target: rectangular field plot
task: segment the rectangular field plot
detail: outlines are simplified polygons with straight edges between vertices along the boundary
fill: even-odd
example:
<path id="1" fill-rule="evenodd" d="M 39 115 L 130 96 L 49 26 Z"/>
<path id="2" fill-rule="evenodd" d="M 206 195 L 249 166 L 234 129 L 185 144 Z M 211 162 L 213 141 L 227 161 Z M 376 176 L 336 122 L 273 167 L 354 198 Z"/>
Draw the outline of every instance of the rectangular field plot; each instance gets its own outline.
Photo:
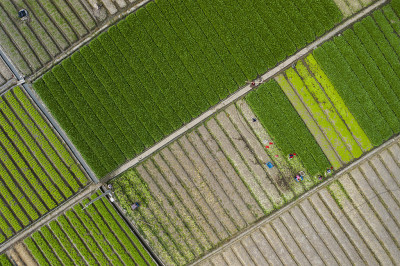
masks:
<path id="1" fill-rule="evenodd" d="M 280 208 L 319 182 L 307 174 L 302 182 L 295 182 L 294 177 L 296 172 L 305 170 L 298 158 L 288 160 L 258 121 L 251 121 L 255 116 L 245 101 L 241 100 L 226 109 L 197 128 L 166 147 L 143 163 L 111 181 L 120 206 L 126 210 L 129 217 L 162 260 L 168 264 L 186 264 L 200 257 L 231 237 L 263 217 Z M 130 205 L 138 201 L 142 206 L 133 212 Z M 268 162 L 272 164 L 272 169 L 267 166 Z"/>
<path id="2" fill-rule="evenodd" d="M 271 81 L 267 83 L 260 85 L 257 90 L 253 91 L 246 96 L 246 100 L 264 127 L 269 133 L 286 156 L 290 154 L 296 154 L 304 165 L 310 175 L 323 174 L 326 169 L 330 167 L 330 163 L 323 151 L 312 134 L 312 128 L 308 128 L 287 97 L 276 81 Z M 287 82 L 285 87 L 281 82 L 283 88 L 290 86 Z"/>
<path id="3" fill-rule="evenodd" d="M 343 34 L 324 44 L 313 52 L 316 61 L 331 81 L 335 89 L 368 138 L 373 146 L 377 146 L 396 134 L 400 132 L 400 40 L 398 32 L 400 9 L 400 1 L 393 2 L 353 25 L 353 27 L 343 32 Z M 343 140 L 346 136 L 338 131 Z M 358 141 L 366 138 L 358 138 Z"/>
<path id="4" fill-rule="evenodd" d="M 117 15 L 121 12 L 140 2 L 142 0 L 120 0 L 116 1 L 106 0 L 99 1 L 85 0 L 57 0 L 53 1 L 41 0 L 10 0 L 0 2 L 0 44 L 2 48 L 16 66 L 23 76 L 28 76 L 44 68 L 48 67 L 55 58 L 62 56 L 64 52 L 86 38 L 105 23 L 109 23 L 116 19 Z M 19 18 L 18 11 L 26 9 L 28 15 L 23 18 Z"/>
<path id="5" fill-rule="evenodd" d="M 328 78 L 315 60 L 311 54 L 302 61 L 297 62 L 295 67 L 289 69 L 283 74 L 276 77 L 278 83 L 322 149 L 333 167 L 337 169 L 362 155 L 363 151 L 367 151 L 372 148 L 372 144 L 351 113 Z"/>
<path id="6" fill-rule="evenodd" d="M 24 240 L 25 250 L 40 265 L 156 265 L 151 257 L 125 222 L 106 198 L 97 201 L 84 210 L 82 209 L 89 199 L 84 200 L 81 204 L 78 204 L 59 217 L 32 234 L 31 236 Z M 10 252 L 12 258 L 12 253 L 20 253 L 16 246 L 15 251 Z M 93 200 L 98 194 L 92 196 Z"/>
<path id="7" fill-rule="evenodd" d="M 198 261 L 195 265 L 249 265 L 253 262 L 257 265 L 269 265 L 282 264 L 286 265 L 305 264 L 347 265 L 362 264 L 395 265 L 400 259 L 399 244 L 400 232 L 398 224 L 400 220 L 399 208 L 400 188 L 399 148 L 398 143 L 394 143 L 368 159 L 359 162 L 350 170 L 344 173 L 326 187 L 322 187 L 308 197 L 268 221 L 264 221 L 247 233 L 242 235 L 202 261 Z"/>
<path id="8" fill-rule="evenodd" d="M 228 96 L 249 80 L 254 79 L 324 33 L 342 20 L 342 15 L 332 0 L 298 1 L 263 1 L 255 0 L 247 4 L 237 1 L 218 0 L 184 1 L 171 1 L 161 0 L 148 4 L 109 29 L 35 82 L 34 87 L 81 153 L 96 174 L 101 177 L 160 140 Z"/>
<path id="9" fill-rule="evenodd" d="M 11 237 L 72 196 L 87 184 L 88 180 L 77 162 L 35 106 L 33 102 L 20 87 L 15 87 L 0 98 L 0 221 L 0 243 Z"/>

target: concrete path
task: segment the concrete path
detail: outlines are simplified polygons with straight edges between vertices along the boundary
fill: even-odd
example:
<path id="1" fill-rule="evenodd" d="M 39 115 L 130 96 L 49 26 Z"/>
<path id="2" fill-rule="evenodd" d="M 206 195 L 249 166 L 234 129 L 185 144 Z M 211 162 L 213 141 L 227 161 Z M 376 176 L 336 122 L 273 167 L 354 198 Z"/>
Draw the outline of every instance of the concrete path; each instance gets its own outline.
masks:
<path id="1" fill-rule="evenodd" d="M 122 173 L 142 161 L 167 145 L 187 132 L 191 130 L 210 117 L 223 109 L 233 102 L 243 97 L 254 88 L 250 84 L 243 87 L 226 99 L 214 106 L 204 113 L 184 126 L 168 136 L 150 148 L 110 173 L 102 179 L 102 182 L 106 182 Z M 256 82 L 258 84 L 265 82 L 290 66 L 298 60 L 303 57 L 322 44 L 343 31 L 350 26 L 387 2 L 387 0 L 380 0 L 344 22 L 315 41 L 287 59 L 274 68 L 270 70 L 260 77 Z"/>

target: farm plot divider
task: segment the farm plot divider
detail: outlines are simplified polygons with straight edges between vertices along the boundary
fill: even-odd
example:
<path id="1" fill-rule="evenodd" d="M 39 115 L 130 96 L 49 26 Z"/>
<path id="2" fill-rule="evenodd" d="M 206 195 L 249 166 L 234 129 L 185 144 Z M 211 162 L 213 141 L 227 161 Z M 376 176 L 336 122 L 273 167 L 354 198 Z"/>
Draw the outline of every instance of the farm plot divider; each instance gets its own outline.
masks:
<path id="1" fill-rule="evenodd" d="M 44 265 L 48 264 L 55 265 L 59 264 L 68 265 L 92 265 L 97 264 L 102 265 L 106 265 L 110 264 L 115 265 L 156 265 L 151 257 L 144 248 L 126 223 L 110 203 L 107 198 L 102 198 L 83 210 L 84 204 L 88 203 L 90 199 L 86 199 L 40 229 L 24 240 L 24 243 L 39 265 Z M 93 199 L 100 194 L 96 193 L 90 198 Z"/>
<path id="2" fill-rule="evenodd" d="M 252 80 L 318 37 L 342 20 L 342 15 L 332 0 L 316 0 L 311 3 L 304 1 L 300 4 L 292 0 L 282 3 L 276 0 L 267 3 L 257 0 L 251 1 L 247 4 L 223 0 L 213 1 L 206 0 L 185 2 L 160 0 L 148 4 L 107 30 L 35 82 L 34 88 L 54 115 L 94 172 L 101 178 L 119 166 L 222 100 L 245 84 L 247 80 Z M 308 34 L 302 34 L 303 28 Z"/>
<path id="3" fill-rule="evenodd" d="M 0 188 L 0 244 L 56 207 L 87 185 L 88 180 L 78 164 L 32 102 L 21 88 L 16 87 L 2 96 L 0 100 L 0 151 L 1 155 L 0 170 L 1 175 Z"/>

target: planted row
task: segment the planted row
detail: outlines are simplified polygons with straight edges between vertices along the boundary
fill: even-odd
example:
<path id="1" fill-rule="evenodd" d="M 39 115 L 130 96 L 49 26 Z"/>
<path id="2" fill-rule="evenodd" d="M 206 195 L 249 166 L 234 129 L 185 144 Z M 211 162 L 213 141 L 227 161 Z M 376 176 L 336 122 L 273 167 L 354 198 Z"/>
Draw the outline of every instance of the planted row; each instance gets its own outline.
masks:
<path id="1" fill-rule="evenodd" d="M 101 177 L 191 120 L 235 91 L 249 80 L 254 79 L 331 28 L 343 18 L 340 11 L 331 0 L 296 1 L 292 0 L 283 2 L 277 0 L 267 3 L 257 0 L 245 4 L 224 0 L 213 1 L 207 0 L 186 2 L 161 0 L 147 5 L 112 27 L 91 42 L 34 83 L 34 87 L 96 174 Z"/>
<path id="2" fill-rule="evenodd" d="M 0 242 L 4 241 L 35 221 L 80 190 L 88 181 L 85 175 L 50 127 L 25 93 L 17 87 L 4 94 L 0 100 L 0 153 L 2 159 L 0 165 L 0 199 L 1 203 L 0 216 Z"/>
<path id="3" fill-rule="evenodd" d="M 326 157 L 310 132 L 279 86 L 274 80 L 262 85 L 256 90 L 248 94 L 246 99 L 264 127 L 282 150 L 286 154 L 297 153 L 311 177 L 319 173 L 323 173 L 326 169 L 330 165 Z"/>
<path id="4" fill-rule="evenodd" d="M 318 62 L 331 80 L 340 95 L 363 129 L 373 145 L 378 145 L 400 131 L 399 109 L 400 101 L 400 75 L 398 46 L 400 38 L 394 33 L 394 29 L 383 13 L 390 14 L 390 19 L 397 15 L 387 6 L 384 13 L 379 10 L 370 16 L 355 24 L 353 28 L 345 31 L 342 36 L 338 37 L 315 50 L 314 55 Z"/>
<path id="5" fill-rule="evenodd" d="M 45 226 L 24 241 L 26 245 L 40 265 L 43 263 L 53 265 L 57 264 L 70 265 L 92 265 L 96 264 L 101 265 L 107 265 L 111 264 L 116 265 L 129 265 L 133 264 L 142 265 L 148 264 L 155 265 L 152 259 L 133 233 L 108 201 L 104 199 L 96 202 L 85 210 L 82 209 L 83 205 L 79 204 Z M 88 203 L 90 199 L 86 199 L 81 204 Z M 93 199 L 99 195 L 95 194 L 92 198 Z"/>

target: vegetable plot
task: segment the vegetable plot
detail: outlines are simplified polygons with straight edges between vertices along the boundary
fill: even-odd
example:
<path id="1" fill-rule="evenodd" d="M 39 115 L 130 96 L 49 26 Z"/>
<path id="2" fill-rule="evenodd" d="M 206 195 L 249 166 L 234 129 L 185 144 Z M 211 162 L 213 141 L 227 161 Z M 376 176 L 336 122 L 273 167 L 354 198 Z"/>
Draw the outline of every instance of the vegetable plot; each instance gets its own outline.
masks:
<path id="1" fill-rule="evenodd" d="M 297 154 L 307 170 L 309 175 L 313 176 L 318 173 L 323 174 L 326 169 L 330 167 L 330 163 L 313 136 L 279 86 L 276 81 L 271 81 L 261 85 L 258 88 L 247 95 L 246 99 L 255 114 L 268 132 L 286 156 L 293 153 Z"/>
<path id="2" fill-rule="evenodd" d="M 400 38 L 395 32 L 398 19 L 396 14 L 400 9 L 396 6 L 399 1 L 393 1 L 390 5 L 386 6 L 381 10 L 377 10 L 370 16 L 354 24 L 353 28 L 346 30 L 340 37 L 336 37 L 315 50 L 314 55 L 317 61 L 329 78 L 342 99 L 374 146 L 378 146 L 393 135 L 400 132 L 400 52 L 399 48 Z"/>
<path id="3" fill-rule="evenodd" d="M 279 75 L 276 79 L 284 92 L 311 132 L 326 155 L 333 167 L 337 169 L 348 163 L 352 160 L 361 156 L 363 152 L 372 148 L 370 141 L 358 124 L 329 80 L 319 66 L 311 54 L 303 61 L 299 61 L 294 68 L 290 68 L 283 74 Z"/>
<path id="4" fill-rule="evenodd" d="M 133 221 L 142 235 L 150 244 L 158 256 L 168 265 L 184 265 L 196 260 L 263 217 L 279 209 L 321 181 L 306 174 L 302 182 L 296 182 L 293 177 L 300 171 L 305 171 L 298 157 L 289 160 L 279 147 L 265 131 L 259 121 L 253 121 L 254 114 L 244 100 L 239 100 L 205 122 L 197 128 L 174 141 L 159 152 L 111 181 L 119 204 Z M 140 202 L 140 207 L 134 210 L 130 207 L 136 202 Z"/>
<path id="5" fill-rule="evenodd" d="M 267 1 L 253 0 L 245 4 L 240 2 L 223 0 L 179 1 L 160 1 L 150 3 L 117 24 L 35 82 L 34 87 L 96 174 L 101 177 L 183 125 L 235 91 L 247 81 L 254 79 L 340 22 L 342 14 L 332 0 L 294 1 Z"/>
<path id="6" fill-rule="evenodd" d="M 150 256 L 124 221 L 115 210 L 108 200 L 103 198 L 97 201 L 86 209 L 82 210 L 84 204 L 90 201 L 88 199 L 77 205 L 66 213 L 34 233 L 28 238 L 24 240 L 25 244 L 36 260 L 39 265 L 56 265 L 60 264 L 65 265 L 123 265 L 156 265 Z M 94 199 L 98 194 L 92 196 Z"/>
<path id="7" fill-rule="evenodd" d="M 0 100 L 0 152 L 1 156 L 0 171 L 1 178 L 0 183 L 0 243 L 9 238 L 63 202 L 84 187 L 89 182 L 74 159 L 61 141 L 22 89 L 17 87 L 4 94 Z"/>

